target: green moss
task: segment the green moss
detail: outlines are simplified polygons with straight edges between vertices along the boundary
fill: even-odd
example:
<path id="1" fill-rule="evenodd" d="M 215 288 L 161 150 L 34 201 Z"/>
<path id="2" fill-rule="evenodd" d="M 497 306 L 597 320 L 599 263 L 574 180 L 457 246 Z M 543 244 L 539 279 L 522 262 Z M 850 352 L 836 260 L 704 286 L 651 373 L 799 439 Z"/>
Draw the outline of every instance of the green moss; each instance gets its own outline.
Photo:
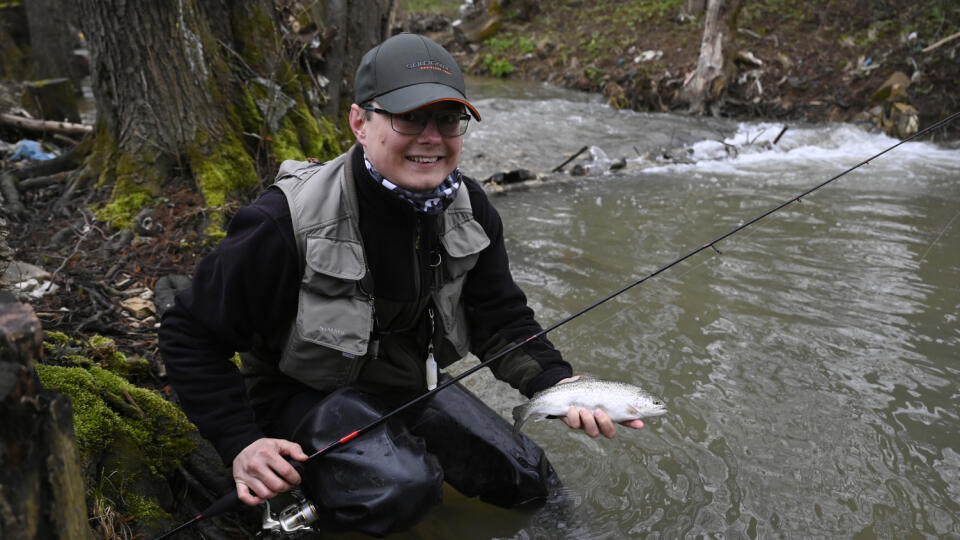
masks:
<path id="1" fill-rule="evenodd" d="M 52 331 L 44 330 L 44 342 L 50 342 L 54 345 L 64 346 L 71 343 L 72 339 L 64 333 L 56 331 Z"/>
<path id="2" fill-rule="evenodd" d="M 132 191 L 132 186 L 121 186 L 121 191 L 131 188 L 131 191 L 114 197 L 107 203 L 94 210 L 94 214 L 97 219 L 118 228 L 127 228 L 131 226 L 133 219 L 140 210 L 149 205 L 154 198 L 153 194 L 143 191 Z"/>
<path id="3" fill-rule="evenodd" d="M 126 376 L 137 374 L 145 374 L 149 368 L 148 362 L 142 358 L 128 358 L 118 350 L 113 339 L 98 335 L 90 338 L 89 343 L 91 350 L 91 359 L 114 372 Z M 90 364 L 90 359 L 85 363 L 75 359 L 74 364 L 83 365 Z M 78 359 L 84 359 L 81 355 Z"/>
<path id="4" fill-rule="evenodd" d="M 43 386 L 68 394 L 73 401 L 75 431 L 84 461 L 102 453 L 118 438 L 129 437 L 146 456 L 153 472 L 159 474 L 172 470 L 186 454 L 192 451 L 194 444 L 188 435 L 195 429 L 178 408 L 153 391 L 135 386 L 123 378 L 96 365 L 89 368 L 53 366 L 38 364 L 36 370 Z"/>
<path id="5" fill-rule="evenodd" d="M 243 126 L 246 131 L 255 132 L 259 131 L 263 127 L 264 120 L 256 101 L 254 94 L 245 87 L 240 96 L 239 103 L 239 107 L 231 107 L 231 112 L 234 118 L 234 124 Z"/>
<path id="6" fill-rule="evenodd" d="M 306 156 L 300 144 L 299 131 L 289 113 L 284 118 L 282 128 L 276 133 L 270 136 L 271 142 L 270 151 L 278 163 L 289 159 L 298 160 L 304 160 Z"/>
<path id="7" fill-rule="evenodd" d="M 268 13 L 261 9 L 259 4 L 251 4 L 245 13 L 232 17 L 232 27 L 233 35 L 242 41 L 239 53 L 247 64 L 255 71 L 261 73 L 272 73 L 271 66 L 267 65 L 272 59 L 264 54 L 273 49 L 273 44 L 276 36 L 274 24 Z"/>
<path id="8" fill-rule="evenodd" d="M 156 500 L 143 497 L 136 494 L 130 493 L 124 497 L 127 511 L 131 517 L 139 522 L 148 524 L 160 521 L 166 522 L 174 518 L 170 514 L 163 510 Z"/>
<path id="9" fill-rule="evenodd" d="M 195 179 L 208 206 L 215 208 L 223 206 L 227 199 L 228 195 L 250 187 L 256 184 L 257 178 L 253 160 L 233 133 L 228 129 L 219 135 L 215 143 L 208 132 L 198 132 L 196 142 L 187 152 Z"/>
<path id="10" fill-rule="evenodd" d="M 160 165 L 161 155 L 157 153 L 132 154 L 115 150 L 111 152 L 110 140 L 108 136 L 107 141 L 103 143 L 96 142 L 93 160 L 102 168 L 96 187 L 113 184 L 111 195 L 108 202 L 93 208 L 95 216 L 98 220 L 108 223 L 117 228 L 131 227 L 133 219 L 140 210 L 153 204 L 158 195 L 165 180 L 164 175 L 165 167 Z"/>

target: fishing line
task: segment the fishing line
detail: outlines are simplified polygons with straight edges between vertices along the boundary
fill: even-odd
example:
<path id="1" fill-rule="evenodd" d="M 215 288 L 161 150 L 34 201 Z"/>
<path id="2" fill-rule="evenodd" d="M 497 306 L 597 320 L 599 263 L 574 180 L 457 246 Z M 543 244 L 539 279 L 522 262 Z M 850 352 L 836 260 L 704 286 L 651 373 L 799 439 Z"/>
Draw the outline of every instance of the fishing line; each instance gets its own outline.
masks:
<path id="1" fill-rule="evenodd" d="M 959 210 L 948 222 L 944 228 L 940 232 L 927 248 L 921 257 L 918 261 L 918 264 L 924 262 L 924 261 L 931 250 L 940 240 L 943 236 L 951 227 L 953 223 L 960 214 Z"/>
<path id="2" fill-rule="evenodd" d="M 522 341 L 514 344 L 456 376 L 438 384 L 434 389 L 426 392 L 367 424 L 331 442 L 321 449 L 309 455 L 307 461 L 317 458 L 346 444 L 351 440 L 369 431 L 406 410 L 430 398 L 435 394 L 465 378 L 527 344 L 576 319 L 618 296 L 636 287 L 658 275 L 706 250 L 712 250 L 718 254 L 722 253 L 715 245 L 787 206 L 796 202 L 801 202 L 803 198 L 903 144 L 948 124 L 960 116 L 959 111 L 861 162 L 766 211 L 695 249 L 658 268 L 645 276 L 626 285 L 534 334 Z M 196 516 L 155 539 L 162 540 L 205 518 L 210 518 L 227 512 L 240 510 L 245 506 L 239 499 L 236 490 L 232 490 Z M 296 466 L 302 466 L 305 462 L 290 462 Z"/>

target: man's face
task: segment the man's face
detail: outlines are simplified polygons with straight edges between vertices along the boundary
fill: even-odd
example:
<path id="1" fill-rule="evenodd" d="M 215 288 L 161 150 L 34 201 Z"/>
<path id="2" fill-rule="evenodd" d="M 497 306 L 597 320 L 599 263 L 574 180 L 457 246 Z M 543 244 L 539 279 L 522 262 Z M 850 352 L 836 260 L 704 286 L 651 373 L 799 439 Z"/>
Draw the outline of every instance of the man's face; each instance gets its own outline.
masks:
<path id="1" fill-rule="evenodd" d="M 354 103 L 350 112 L 351 127 L 367 158 L 382 175 L 396 185 L 412 191 L 429 191 L 439 185 L 457 166 L 461 157 L 463 137 L 442 137 L 438 131 L 435 119 L 431 119 L 419 135 L 405 135 L 397 132 L 392 128 L 390 115 L 378 113 L 368 113 Z M 461 111 L 463 106 L 455 102 L 438 102 L 418 109 L 433 114 L 445 111 Z"/>

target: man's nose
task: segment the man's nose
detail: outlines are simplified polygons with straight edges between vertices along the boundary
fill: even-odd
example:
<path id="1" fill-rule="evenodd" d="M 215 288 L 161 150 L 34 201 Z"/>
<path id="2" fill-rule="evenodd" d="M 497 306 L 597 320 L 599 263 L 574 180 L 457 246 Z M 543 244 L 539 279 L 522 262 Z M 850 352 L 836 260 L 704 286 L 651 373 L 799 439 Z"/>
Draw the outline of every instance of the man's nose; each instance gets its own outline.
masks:
<path id="1" fill-rule="evenodd" d="M 433 140 L 441 138 L 441 135 L 439 131 L 438 121 L 436 115 L 430 115 L 424 128 L 420 135 L 421 139 L 426 139 Z"/>

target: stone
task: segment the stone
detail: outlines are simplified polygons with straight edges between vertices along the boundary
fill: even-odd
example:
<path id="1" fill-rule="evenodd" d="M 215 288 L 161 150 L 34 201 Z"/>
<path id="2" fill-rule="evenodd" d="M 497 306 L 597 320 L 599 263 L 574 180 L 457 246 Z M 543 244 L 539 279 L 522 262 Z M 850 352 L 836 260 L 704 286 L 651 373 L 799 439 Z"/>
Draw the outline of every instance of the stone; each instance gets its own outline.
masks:
<path id="1" fill-rule="evenodd" d="M 905 101 L 908 99 L 907 90 L 911 82 L 909 77 L 901 71 L 897 71 L 890 76 L 874 93 L 871 97 L 871 102 L 888 102 Z"/>
<path id="2" fill-rule="evenodd" d="M 133 297 L 122 301 L 120 305 L 134 317 L 141 320 L 145 319 L 153 315 L 155 310 L 153 302 L 139 297 Z"/>
<path id="3" fill-rule="evenodd" d="M 80 123 L 76 93 L 70 80 L 66 78 L 57 78 L 26 82 L 21 99 L 21 106 L 27 110 L 36 117 L 51 121 Z"/>

